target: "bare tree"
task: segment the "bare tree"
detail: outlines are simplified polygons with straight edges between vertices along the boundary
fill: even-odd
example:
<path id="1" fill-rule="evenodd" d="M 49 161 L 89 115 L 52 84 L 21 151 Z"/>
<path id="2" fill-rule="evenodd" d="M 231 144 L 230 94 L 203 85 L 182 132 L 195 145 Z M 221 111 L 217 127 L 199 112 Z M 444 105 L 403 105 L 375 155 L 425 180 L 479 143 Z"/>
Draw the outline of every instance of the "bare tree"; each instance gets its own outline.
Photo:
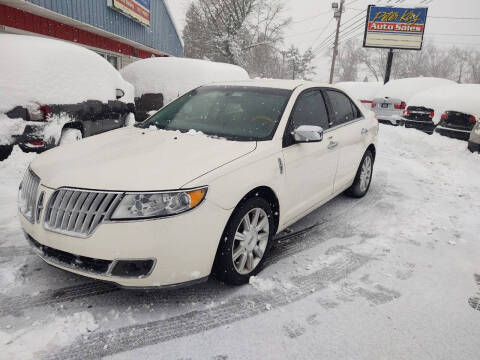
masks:
<path id="1" fill-rule="evenodd" d="M 337 80 L 342 81 L 356 81 L 358 76 L 358 68 L 361 63 L 362 59 L 362 53 L 361 48 L 358 47 L 353 40 L 348 40 L 340 47 L 337 56 L 337 65 L 335 69 L 335 76 Z"/>
<path id="2" fill-rule="evenodd" d="M 392 69 L 392 78 L 418 77 L 424 76 L 445 78 L 460 82 L 480 82 L 480 52 L 471 50 L 460 49 L 456 47 L 444 48 L 440 48 L 432 44 L 426 44 L 421 51 L 401 50 L 395 50 L 395 54 Z M 362 48 L 360 43 L 353 43 L 347 41 L 339 50 L 337 70 L 336 74 L 337 80 L 350 81 L 356 80 L 358 74 L 362 68 L 371 75 L 378 81 L 383 80 L 386 66 L 388 49 L 366 49 Z"/>
<path id="3" fill-rule="evenodd" d="M 282 70 L 280 54 L 278 47 L 283 43 L 283 31 L 291 20 L 282 16 L 284 4 L 279 0 L 196 0 L 190 6 L 186 15 L 186 25 L 184 31 L 185 53 L 186 57 L 201 58 L 241 65 L 253 76 L 278 76 Z"/>

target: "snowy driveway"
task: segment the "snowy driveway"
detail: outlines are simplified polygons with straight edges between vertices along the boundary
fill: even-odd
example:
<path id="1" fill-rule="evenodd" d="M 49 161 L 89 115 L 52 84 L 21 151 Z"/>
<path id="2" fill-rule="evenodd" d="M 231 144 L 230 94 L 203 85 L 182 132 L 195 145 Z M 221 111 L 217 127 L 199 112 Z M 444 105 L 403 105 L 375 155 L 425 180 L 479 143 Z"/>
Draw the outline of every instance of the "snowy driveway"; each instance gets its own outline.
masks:
<path id="1" fill-rule="evenodd" d="M 16 215 L 16 190 L 27 164 L 34 157 L 16 150 L 9 159 L 0 164 L 0 354 L 7 359 L 39 358 L 71 358 L 80 359 L 106 357 L 118 359 L 143 358 L 162 359 L 479 359 L 480 346 L 480 308 L 480 261 L 480 155 L 467 152 L 466 143 L 436 135 L 429 136 L 414 130 L 381 126 L 380 141 L 372 186 L 366 197 L 358 200 L 340 196 L 293 226 L 290 234 L 282 233 L 267 263 L 267 268 L 248 285 L 236 288 L 224 286 L 213 280 L 198 286 L 179 290 L 142 292 L 121 290 L 112 285 L 94 281 L 49 267 L 32 253 L 24 240 Z"/>

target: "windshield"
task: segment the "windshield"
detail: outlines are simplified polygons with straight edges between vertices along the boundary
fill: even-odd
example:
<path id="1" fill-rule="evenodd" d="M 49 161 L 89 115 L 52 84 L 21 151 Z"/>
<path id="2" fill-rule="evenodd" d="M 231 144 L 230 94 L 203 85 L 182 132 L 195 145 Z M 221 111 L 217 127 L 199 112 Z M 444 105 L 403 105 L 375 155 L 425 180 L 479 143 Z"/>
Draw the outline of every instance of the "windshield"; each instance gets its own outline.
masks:
<path id="1" fill-rule="evenodd" d="M 270 140 L 273 136 L 290 95 L 291 90 L 252 87 L 230 86 L 209 86 L 196 89 L 177 99 L 137 126 L 142 127 L 148 127 L 153 125 L 160 129 L 185 131 L 194 130 L 210 135 L 222 137 L 233 140 L 250 141 Z"/>

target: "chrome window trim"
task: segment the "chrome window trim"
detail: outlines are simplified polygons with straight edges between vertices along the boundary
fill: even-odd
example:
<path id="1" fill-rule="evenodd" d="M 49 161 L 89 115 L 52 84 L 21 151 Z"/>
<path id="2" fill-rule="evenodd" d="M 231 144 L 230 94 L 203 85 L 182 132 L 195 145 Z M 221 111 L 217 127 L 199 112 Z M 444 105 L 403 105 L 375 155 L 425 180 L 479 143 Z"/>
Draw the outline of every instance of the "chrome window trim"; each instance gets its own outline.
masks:
<path id="1" fill-rule="evenodd" d="M 365 118 L 364 116 L 357 118 L 341 124 L 337 125 L 333 127 L 329 127 L 328 129 L 324 131 L 324 133 L 328 133 L 328 132 L 336 130 L 345 126 L 347 126 L 366 119 Z"/>
<path id="2" fill-rule="evenodd" d="M 457 129 L 449 128 L 441 126 L 437 126 L 436 129 L 441 129 L 449 131 L 454 131 L 466 133 L 470 134 L 472 131 Z"/>

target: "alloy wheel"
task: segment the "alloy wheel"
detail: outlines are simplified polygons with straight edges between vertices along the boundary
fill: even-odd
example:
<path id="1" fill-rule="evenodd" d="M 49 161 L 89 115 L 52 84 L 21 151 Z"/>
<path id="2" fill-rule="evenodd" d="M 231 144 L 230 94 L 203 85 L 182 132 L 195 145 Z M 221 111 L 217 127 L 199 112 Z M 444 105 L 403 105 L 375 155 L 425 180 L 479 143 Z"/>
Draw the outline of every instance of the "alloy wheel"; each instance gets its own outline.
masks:
<path id="1" fill-rule="evenodd" d="M 360 176 L 360 189 L 363 193 L 364 192 L 366 191 L 369 185 L 372 173 L 372 160 L 370 156 L 366 156 L 362 165 Z"/>
<path id="2" fill-rule="evenodd" d="M 238 273 L 243 275 L 251 273 L 258 265 L 261 261 L 266 250 L 269 238 L 269 220 L 265 211 L 261 208 L 252 208 L 243 218 L 236 230 L 232 248 L 232 258 L 235 269 Z"/>

